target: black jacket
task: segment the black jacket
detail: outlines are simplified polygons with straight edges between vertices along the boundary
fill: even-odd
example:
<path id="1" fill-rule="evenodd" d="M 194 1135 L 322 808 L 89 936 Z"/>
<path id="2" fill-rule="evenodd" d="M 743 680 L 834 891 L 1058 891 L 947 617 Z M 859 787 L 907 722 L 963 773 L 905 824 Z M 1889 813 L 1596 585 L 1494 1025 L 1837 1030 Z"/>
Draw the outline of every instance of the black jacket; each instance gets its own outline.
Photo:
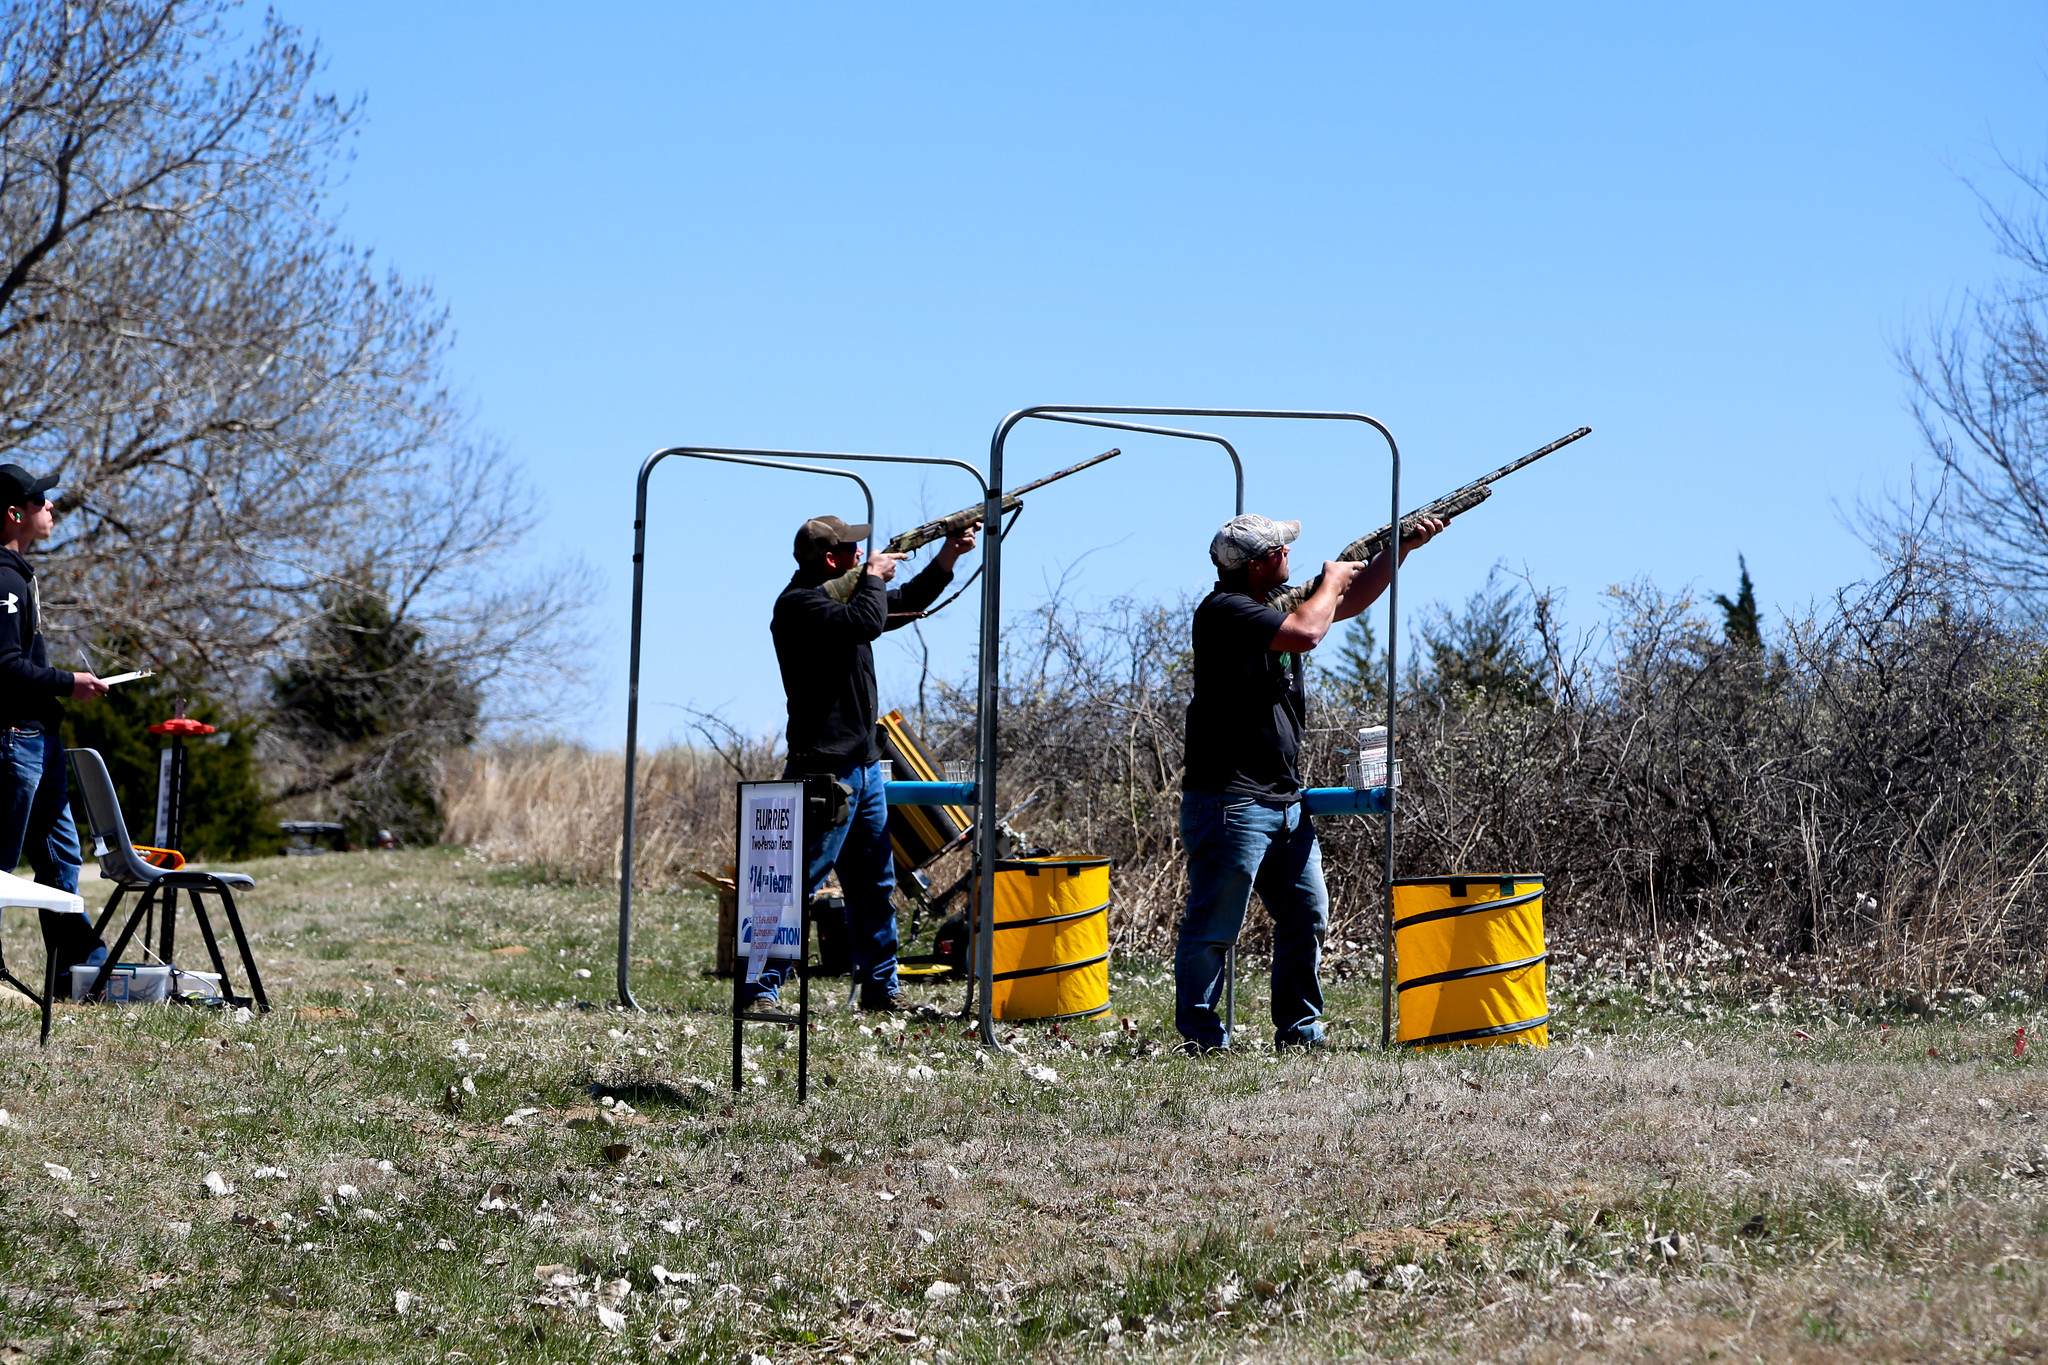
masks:
<path id="1" fill-rule="evenodd" d="M 800 568 L 775 602 L 771 629 L 787 700 L 787 745 L 791 772 L 826 772 L 875 761 L 880 757 L 875 735 L 879 709 L 871 645 L 883 632 L 909 623 L 908 617 L 889 621 L 890 613 L 921 611 L 937 599 L 954 577 L 935 560 L 902 589 L 887 589 L 878 577 L 863 572 L 853 597 L 844 604 L 833 601 L 821 585 L 834 575 L 820 565 Z"/>
<path id="2" fill-rule="evenodd" d="M 61 714 L 57 699 L 70 695 L 75 675 L 49 666 L 47 644 L 41 631 L 39 592 L 33 568 L 20 554 L 10 549 L 0 549 L 0 727 L 56 729 Z"/>

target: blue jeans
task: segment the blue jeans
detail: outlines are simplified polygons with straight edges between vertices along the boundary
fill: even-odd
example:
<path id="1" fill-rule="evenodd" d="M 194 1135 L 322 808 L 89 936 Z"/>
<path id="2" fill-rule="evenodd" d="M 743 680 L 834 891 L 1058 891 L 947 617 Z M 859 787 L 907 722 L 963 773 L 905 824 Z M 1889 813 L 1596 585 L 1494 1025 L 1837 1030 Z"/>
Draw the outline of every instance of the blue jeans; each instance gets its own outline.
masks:
<path id="1" fill-rule="evenodd" d="M 849 955 L 862 1006 L 881 1006 L 898 987 L 897 964 L 898 934 L 892 899 L 895 881 L 892 853 L 888 834 L 885 785 L 879 762 L 848 767 L 833 774 L 852 788 L 849 819 L 843 826 L 805 830 L 805 895 L 807 900 L 835 867 L 846 902 Z M 747 998 L 775 999 L 791 968 L 785 963 L 769 963 Z"/>
<path id="2" fill-rule="evenodd" d="M 69 807 L 66 757 L 58 735 L 39 729 L 0 729 L 0 871 L 12 872 L 26 858 L 40 884 L 74 893 L 78 892 L 81 851 Z M 79 964 L 95 965 L 105 960 L 106 946 L 92 931 L 89 915 L 54 915 L 63 922 L 53 943 L 59 973 Z"/>
<path id="3" fill-rule="evenodd" d="M 1212 793 L 1185 793 L 1181 802 L 1180 829 L 1188 860 L 1189 900 L 1179 926 L 1175 958 L 1177 1029 L 1183 1038 L 1205 1047 L 1229 1047 L 1230 1041 L 1219 1015 L 1227 953 L 1241 931 L 1251 892 L 1256 889 L 1274 923 L 1271 1006 L 1277 1046 L 1320 1041 L 1323 1000 L 1317 974 L 1328 917 L 1328 899 L 1313 825 L 1300 803 L 1281 805 Z"/>

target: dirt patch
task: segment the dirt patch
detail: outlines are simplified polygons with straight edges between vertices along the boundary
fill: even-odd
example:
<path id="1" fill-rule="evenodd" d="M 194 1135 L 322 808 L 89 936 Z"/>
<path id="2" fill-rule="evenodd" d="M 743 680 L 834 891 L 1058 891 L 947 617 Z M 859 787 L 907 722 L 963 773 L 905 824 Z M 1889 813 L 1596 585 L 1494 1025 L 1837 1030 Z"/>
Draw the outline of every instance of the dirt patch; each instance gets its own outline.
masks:
<path id="1" fill-rule="evenodd" d="M 1490 1243 L 1498 1239 L 1499 1233 L 1492 1220 L 1481 1218 L 1444 1220 L 1426 1227 L 1411 1226 L 1391 1229 L 1371 1229 L 1354 1234 L 1340 1244 L 1342 1249 L 1358 1252 L 1371 1261 L 1394 1261 L 1402 1259 L 1405 1252 L 1408 1259 L 1440 1255 L 1454 1244 L 1471 1245 Z"/>
<path id="2" fill-rule="evenodd" d="M 525 945 L 513 944 L 489 950 L 491 955 L 498 957 L 512 957 L 528 954 L 529 950 Z"/>
<path id="3" fill-rule="evenodd" d="M 318 1022 L 357 1018 L 357 1010 L 345 1007 L 299 1006 L 295 1012 L 300 1019 L 311 1022 Z"/>

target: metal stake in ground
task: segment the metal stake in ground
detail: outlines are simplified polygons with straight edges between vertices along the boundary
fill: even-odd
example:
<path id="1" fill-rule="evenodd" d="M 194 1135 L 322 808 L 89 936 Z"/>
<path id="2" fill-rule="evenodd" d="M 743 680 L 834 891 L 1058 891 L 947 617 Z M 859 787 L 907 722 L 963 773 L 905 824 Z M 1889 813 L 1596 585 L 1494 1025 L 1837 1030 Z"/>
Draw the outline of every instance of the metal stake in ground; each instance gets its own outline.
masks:
<path id="1" fill-rule="evenodd" d="M 185 717 L 186 700 L 180 697 L 174 707 L 173 717 L 148 727 L 152 733 L 170 736 L 170 743 L 160 751 L 159 778 L 155 816 L 155 842 L 159 849 L 182 851 L 182 810 L 187 773 L 185 743 L 187 736 L 198 737 L 216 733 L 216 727 Z M 161 961 L 170 962 L 174 959 L 177 890 L 166 887 L 163 892 L 162 916 L 157 953 Z"/>

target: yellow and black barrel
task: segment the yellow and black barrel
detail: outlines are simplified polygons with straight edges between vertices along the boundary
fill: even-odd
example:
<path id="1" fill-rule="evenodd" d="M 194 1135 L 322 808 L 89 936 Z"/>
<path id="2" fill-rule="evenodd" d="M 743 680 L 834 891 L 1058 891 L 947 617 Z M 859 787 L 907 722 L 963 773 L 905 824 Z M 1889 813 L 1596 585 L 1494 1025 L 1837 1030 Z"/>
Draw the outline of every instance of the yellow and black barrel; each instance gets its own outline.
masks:
<path id="1" fill-rule="evenodd" d="M 1405 1047 L 1507 1043 L 1547 1047 L 1546 949 L 1542 915 L 1543 877 L 1531 873 L 1395 879 L 1392 892 L 1399 1003 L 1399 1040 Z"/>
<path id="2" fill-rule="evenodd" d="M 973 817 L 965 808 L 956 806 L 903 806 L 889 806 L 886 824 L 900 881 L 964 842 L 973 827 Z M 940 762 L 913 732 L 899 710 L 892 710 L 877 721 L 877 738 L 882 757 L 893 761 L 898 781 L 945 781 L 946 775 Z"/>
<path id="3" fill-rule="evenodd" d="M 1110 860 L 1106 858 L 1040 858 L 996 863 L 991 1001 L 995 1018 L 1003 1020 L 1066 1020 L 1092 1017 L 1108 1011 Z"/>

